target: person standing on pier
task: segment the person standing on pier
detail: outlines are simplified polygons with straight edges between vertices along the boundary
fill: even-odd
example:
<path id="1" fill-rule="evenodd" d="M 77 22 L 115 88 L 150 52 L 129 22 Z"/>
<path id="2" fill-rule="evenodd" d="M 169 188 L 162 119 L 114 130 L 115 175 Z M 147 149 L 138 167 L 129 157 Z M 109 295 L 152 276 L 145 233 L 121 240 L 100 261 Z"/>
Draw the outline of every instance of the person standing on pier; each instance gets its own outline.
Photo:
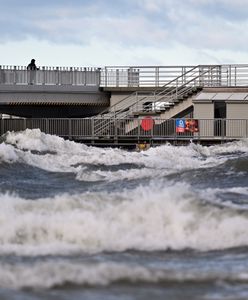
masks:
<path id="1" fill-rule="evenodd" d="M 28 66 L 27 67 L 28 70 L 39 70 L 39 67 L 38 69 L 35 63 L 35 59 L 32 59 Z"/>
<path id="2" fill-rule="evenodd" d="M 32 59 L 30 63 L 28 64 L 27 69 L 29 71 L 30 71 L 28 75 L 28 84 L 33 85 L 35 82 L 36 72 L 34 71 L 39 70 L 39 67 L 38 69 L 35 63 L 35 59 Z"/>

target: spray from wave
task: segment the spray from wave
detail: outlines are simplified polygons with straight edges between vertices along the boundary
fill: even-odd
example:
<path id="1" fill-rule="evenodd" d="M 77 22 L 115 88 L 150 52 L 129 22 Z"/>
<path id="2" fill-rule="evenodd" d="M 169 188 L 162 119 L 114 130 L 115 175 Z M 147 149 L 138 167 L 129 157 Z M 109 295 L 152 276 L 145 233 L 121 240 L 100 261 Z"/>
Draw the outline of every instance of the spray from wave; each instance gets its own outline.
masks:
<path id="1" fill-rule="evenodd" d="M 1 196 L 0 231 L 0 254 L 35 255 L 85 253 L 92 253 L 106 251 L 124 251 L 130 249 L 149 251 L 170 249 L 179 250 L 189 248 L 205 251 L 205 250 L 222 249 L 248 245 L 248 213 L 244 211 L 240 212 L 233 208 L 212 204 L 202 199 L 202 194 L 194 192 L 185 184 L 172 184 L 165 187 L 163 182 L 153 181 L 148 187 L 140 186 L 132 190 L 124 190 L 120 192 L 85 193 L 76 195 L 59 195 L 53 198 L 39 199 L 34 201 L 22 199 L 16 196 L 6 194 Z"/>
<path id="2" fill-rule="evenodd" d="M 206 147 L 192 144 L 188 146 L 174 147 L 170 145 L 165 145 L 152 148 L 145 152 L 138 153 L 119 149 L 88 147 L 85 145 L 65 140 L 61 138 L 42 133 L 39 129 L 28 129 L 22 132 L 10 132 L 5 135 L 4 143 L 0 144 L 0 161 L 5 162 L 21 162 L 51 172 L 69 172 L 74 173 L 77 180 L 84 181 L 113 181 L 126 179 L 129 180 L 140 178 L 161 177 L 184 170 L 213 167 L 224 163 L 229 157 L 225 155 L 236 152 L 248 154 L 248 141 L 246 140 L 231 143 L 219 146 Z M 114 166 L 128 165 L 133 165 L 133 170 L 120 168 L 116 169 Z M 105 168 L 100 167 L 105 166 Z"/>

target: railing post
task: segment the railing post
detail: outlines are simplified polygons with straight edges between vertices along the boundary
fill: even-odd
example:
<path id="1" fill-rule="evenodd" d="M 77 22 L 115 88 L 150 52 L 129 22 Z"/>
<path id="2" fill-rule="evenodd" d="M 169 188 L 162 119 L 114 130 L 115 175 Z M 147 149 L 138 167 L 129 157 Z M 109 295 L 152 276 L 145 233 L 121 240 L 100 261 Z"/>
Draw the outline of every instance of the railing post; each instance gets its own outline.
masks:
<path id="1" fill-rule="evenodd" d="M 108 71 L 106 66 L 105 68 L 105 87 L 108 87 L 108 76 L 107 78 L 108 75 Z"/>
<path id="2" fill-rule="evenodd" d="M 140 138 L 140 127 L 141 123 L 140 125 L 141 121 L 140 123 L 140 117 L 138 117 L 138 137 L 137 137 L 139 142 Z"/>
<path id="3" fill-rule="evenodd" d="M 229 65 L 229 86 L 231 86 L 232 82 L 232 77 L 231 79 L 232 76 L 231 65 Z"/>
<path id="4" fill-rule="evenodd" d="M 116 117 L 115 119 L 114 117 L 114 141 L 117 142 L 118 138 L 117 122 L 117 121 Z"/>
<path id="5" fill-rule="evenodd" d="M 16 85 L 17 81 L 17 77 L 16 66 L 14 66 L 13 79 L 13 84 Z"/>
<path id="6" fill-rule="evenodd" d="M 2 118 L 2 114 L 1 117 L 1 135 L 5 134 L 4 133 L 4 119 Z"/>
<path id="7" fill-rule="evenodd" d="M 225 123 L 225 119 L 221 119 L 220 122 L 221 120 L 221 132 L 222 140 L 224 140 L 225 136 L 225 129 L 224 131 L 225 127 L 224 129 Z"/>
<path id="8" fill-rule="evenodd" d="M 41 68 L 43 77 L 42 84 L 43 85 L 47 84 L 46 83 L 46 71 L 44 66 Z"/>
<path id="9" fill-rule="evenodd" d="M 61 75 L 60 72 L 59 67 L 56 67 L 55 74 L 55 84 L 58 85 L 62 83 Z"/>
<path id="10" fill-rule="evenodd" d="M 72 138 L 72 131 L 71 124 L 71 120 L 69 117 L 68 122 L 68 137 L 70 141 Z"/>
<path id="11" fill-rule="evenodd" d="M 234 78 L 235 82 L 235 86 L 237 86 L 237 68 L 235 65 L 234 69 L 235 71 Z"/>
<path id="12" fill-rule="evenodd" d="M 177 137 L 176 126 L 176 119 L 175 118 L 173 119 L 174 125 L 174 139 L 176 142 Z"/>
<path id="13" fill-rule="evenodd" d="M 155 87 L 159 87 L 160 85 L 160 80 L 159 71 L 160 71 L 159 67 L 156 67 L 155 70 Z"/>
<path id="14" fill-rule="evenodd" d="M 74 72 L 72 67 L 70 67 L 69 74 L 69 82 L 70 80 L 69 84 L 72 85 L 73 85 L 73 72 Z M 91 71 L 92 73 L 92 70 Z"/>
<path id="15" fill-rule="evenodd" d="M 0 84 L 4 82 L 1 81 L 3 81 L 2 76 L 2 66 L 0 64 Z"/>
<path id="16" fill-rule="evenodd" d="M 95 137 L 94 124 L 95 119 L 93 118 L 92 117 L 91 124 L 91 130 L 92 134 L 91 135 L 93 139 Z"/>
<path id="17" fill-rule="evenodd" d="M 151 129 L 151 138 L 153 141 L 154 133 L 154 125 L 155 123 L 153 117 L 152 119 L 152 123 L 153 125 Z"/>
<path id="18" fill-rule="evenodd" d="M 87 72 L 87 71 L 85 67 L 84 66 L 83 77 L 83 85 L 86 86 L 86 78 L 87 74 L 86 76 Z"/>
<path id="19" fill-rule="evenodd" d="M 116 87 L 119 87 L 119 69 L 116 69 Z"/>
<path id="20" fill-rule="evenodd" d="M 23 122 L 23 130 L 27 129 L 26 117 L 25 119 L 24 117 Z"/>
<path id="21" fill-rule="evenodd" d="M 49 132 L 49 121 L 47 117 L 45 120 L 45 125 L 46 129 L 44 130 L 46 130 L 46 134 L 50 133 Z"/>
<path id="22" fill-rule="evenodd" d="M 96 85 L 99 86 L 101 85 L 101 68 L 97 68 L 96 75 L 97 79 L 96 77 Z"/>

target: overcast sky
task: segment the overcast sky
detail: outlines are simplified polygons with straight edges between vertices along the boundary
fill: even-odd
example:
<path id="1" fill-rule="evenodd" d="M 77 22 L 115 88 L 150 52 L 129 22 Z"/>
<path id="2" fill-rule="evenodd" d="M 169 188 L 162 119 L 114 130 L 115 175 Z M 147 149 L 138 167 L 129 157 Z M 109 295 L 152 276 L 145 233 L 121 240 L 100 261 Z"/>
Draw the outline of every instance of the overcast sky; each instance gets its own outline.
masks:
<path id="1" fill-rule="evenodd" d="M 27 65 L 32 58 L 36 59 L 37 66 L 75 66 L 100 67 L 112 65 L 182 65 L 248 63 L 248 0 L 67 0 L 0 0 L 0 65 Z"/>

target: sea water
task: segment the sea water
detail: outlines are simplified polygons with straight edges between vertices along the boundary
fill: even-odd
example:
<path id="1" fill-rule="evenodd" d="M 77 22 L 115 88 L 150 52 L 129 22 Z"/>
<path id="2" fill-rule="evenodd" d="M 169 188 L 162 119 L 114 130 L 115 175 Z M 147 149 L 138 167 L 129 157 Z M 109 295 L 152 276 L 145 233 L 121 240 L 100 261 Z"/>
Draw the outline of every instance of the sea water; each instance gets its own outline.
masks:
<path id="1" fill-rule="evenodd" d="M 173 300 L 186 299 L 248 299 L 248 139 L 209 147 L 193 144 L 182 146 L 163 145 L 140 152 L 109 148 L 99 148 L 64 140 L 58 137 L 44 134 L 39 129 L 27 130 L 20 132 L 10 132 L 3 136 L 0 145 L 0 299 L 32 300 L 39 299 L 89 299 L 132 300 L 169 299 Z"/>

